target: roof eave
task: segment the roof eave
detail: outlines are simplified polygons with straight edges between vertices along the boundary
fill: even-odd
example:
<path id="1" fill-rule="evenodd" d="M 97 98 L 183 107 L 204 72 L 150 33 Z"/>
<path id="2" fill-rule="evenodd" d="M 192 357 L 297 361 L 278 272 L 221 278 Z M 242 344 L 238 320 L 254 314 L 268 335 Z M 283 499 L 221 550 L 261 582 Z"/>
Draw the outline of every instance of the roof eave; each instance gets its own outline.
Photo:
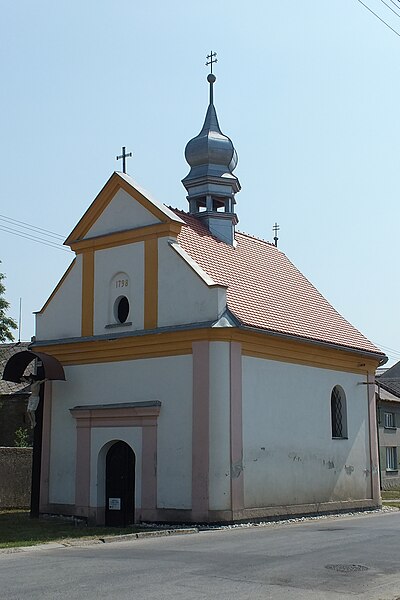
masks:
<path id="1" fill-rule="evenodd" d="M 291 334 L 287 334 L 268 329 L 263 329 L 240 323 L 238 327 L 245 330 L 253 332 L 276 337 L 280 339 L 296 341 L 310 344 L 321 347 L 334 349 L 378 360 L 380 366 L 384 365 L 388 360 L 388 358 L 385 354 L 362 349 L 324 341 L 310 338 L 303 336 L 298 336 Z"/>

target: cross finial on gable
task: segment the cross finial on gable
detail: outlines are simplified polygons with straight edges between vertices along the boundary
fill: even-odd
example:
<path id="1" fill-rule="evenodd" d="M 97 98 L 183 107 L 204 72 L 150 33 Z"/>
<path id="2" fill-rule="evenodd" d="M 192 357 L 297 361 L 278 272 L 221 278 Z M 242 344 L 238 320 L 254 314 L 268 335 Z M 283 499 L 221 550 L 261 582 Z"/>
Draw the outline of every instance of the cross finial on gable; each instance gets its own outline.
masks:
<path id="1" fill-rule="evenodd" d="M 280 228 L 278 224 L 276 223 L 275 223 L 272 229 L 275 235 L 273 239 L 274 239 L 274 243 L 277 248 L 278 246 L 278 235 L 277 235 Z"/>
<path id="2" fill-rule="evenodd" d="M 116 157 L 116 160 L 122 159 L 123 163 L 122 162 L 123 170 L 122 168 L 123 173 L 126 173 L 126 158 L 128 157 L 132 157 L 132 152 L 126 153 L 126 147 L 122 147 L 122 153 L 121 155 Z"/>

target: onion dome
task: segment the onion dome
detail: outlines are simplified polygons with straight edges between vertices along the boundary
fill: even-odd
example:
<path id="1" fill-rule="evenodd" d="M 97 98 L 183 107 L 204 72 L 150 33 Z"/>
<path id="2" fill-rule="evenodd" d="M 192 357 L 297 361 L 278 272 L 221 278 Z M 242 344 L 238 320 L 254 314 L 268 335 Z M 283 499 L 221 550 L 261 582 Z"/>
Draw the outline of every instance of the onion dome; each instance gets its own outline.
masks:
<path id="1" fill-rule="evenodd" d="M 199 134 L 188 142 L 185 151 L 185 158 L 191 168 L 189 173 L 182 181 L 188 193 L 189 211 L 203 221 L 214 235 L 224 241 L 233 244 L 234 236 L 234 227 L 238 221 L 234 209 L 236 192 L 240 191 L 240 182 L 233 173 L 238 161 L 237 153 L 230 138 L 222 133 L 219 125 L 215 107 L 213 101 L 213 85 L 216 80 L 215 74 L 210 73 L 207 78 L 210 85 L 210 100 L 203 126 Z"/>
<path id="2" fill-rule="evenodd" d="M 188 142 L 185 151 L 185 156 L 186 160 L 192 169 L 186 180 L 201 173 L 212 173 L 216 175 L 222 175 L 225 173 L 232 173 L 236 166 L 238 160 L 236 151 L 230 138 L 222 133 L 220 129 L 216 112 L 212 99 L 212 86 L 216 79 L 213 74 L 209 74 L 207 78 L 210 84 L 210 102 L 202 129 L 199 134 Z"/>

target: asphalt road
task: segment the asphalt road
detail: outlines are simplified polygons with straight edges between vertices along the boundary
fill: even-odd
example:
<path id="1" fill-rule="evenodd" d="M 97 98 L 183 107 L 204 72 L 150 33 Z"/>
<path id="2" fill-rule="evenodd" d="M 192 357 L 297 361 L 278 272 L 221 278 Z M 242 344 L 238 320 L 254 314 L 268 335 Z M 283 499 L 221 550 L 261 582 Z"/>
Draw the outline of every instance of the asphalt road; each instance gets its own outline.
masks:
<path id="1" fill-rule="evenodd" d="M 172 600 L 187 599 L 250 600 L 349 599 L 400 600 L 400 512 L 333 518 L 264 527 L 202 532 L 198 534 L 147 539 L 90 546 L 31 550 L 27 552 L 11 554 L 0 554 L 0 600 L 98 600 L 102 599 L 133 600 Z"/>

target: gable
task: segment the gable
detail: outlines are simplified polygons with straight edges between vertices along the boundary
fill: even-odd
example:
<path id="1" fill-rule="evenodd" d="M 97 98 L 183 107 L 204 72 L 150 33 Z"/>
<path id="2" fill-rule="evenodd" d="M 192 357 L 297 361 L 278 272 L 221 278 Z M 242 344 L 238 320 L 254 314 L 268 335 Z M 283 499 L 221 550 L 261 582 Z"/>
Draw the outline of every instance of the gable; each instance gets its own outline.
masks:
<path id="1" fill-rule="evenodd" d="M 112 235 L 117 233 L 137 230 L 142 228 L 167 224 L 181 225 L 182 219 L 165 206 L 155 200 L 126 174 L 114 172 L 66 240 L 65 244 L 70 246 L 74 251 L 77 243 Z"/>
<path id="2" fill-rule="evenodd" d="M 157 224 L 162 221 L 158 218 L 142 205 L 131 195 L 127 193 L 124 189 L 119 188 L 99 217 L 82 238 L 87 239 L 96 236 L 106 235 L 110 233 Z"/>

